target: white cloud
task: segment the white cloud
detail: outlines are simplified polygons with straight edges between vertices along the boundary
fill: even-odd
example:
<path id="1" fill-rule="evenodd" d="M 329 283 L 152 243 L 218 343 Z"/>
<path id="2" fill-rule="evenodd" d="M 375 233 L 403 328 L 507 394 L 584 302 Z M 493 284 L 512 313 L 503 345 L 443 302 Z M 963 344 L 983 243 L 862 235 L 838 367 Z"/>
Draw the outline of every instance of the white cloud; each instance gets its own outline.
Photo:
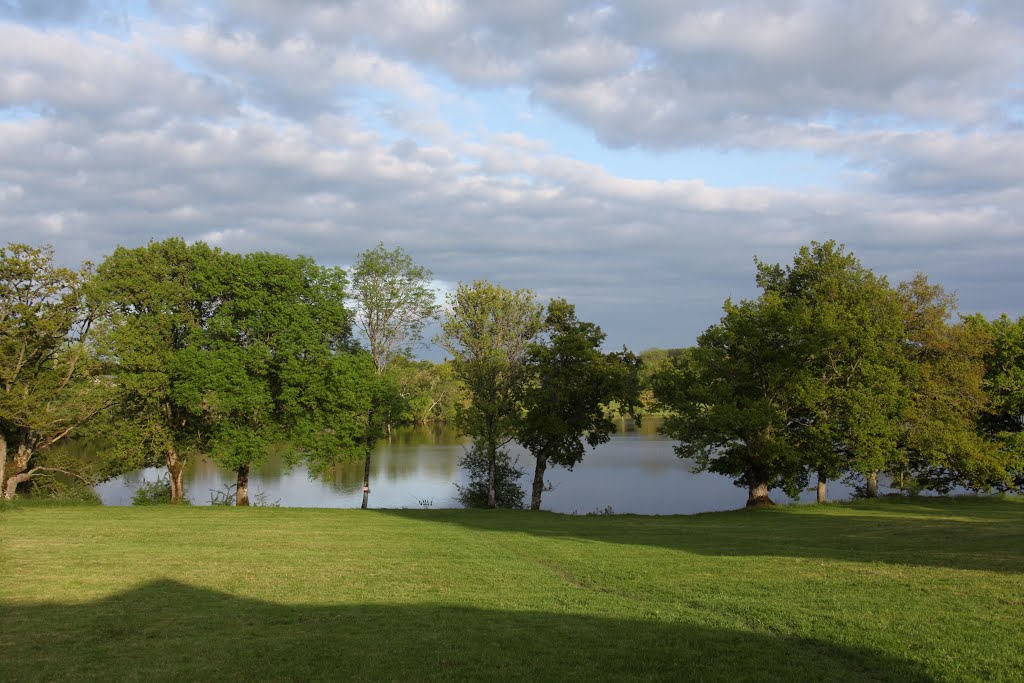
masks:
<path id="1" fill-rule="evenodd" d="M 39 29 L 28 23 L 0 23 L 0 237 L 53 239 L 64 259 L 100 258 L 115 247 L 178 234 L 236 250 L 263 249 L 313 255 L 323 263 L 344 264 L 379 241 L 402 245 L 446 283 L 483 278 L 568 298 L 609 331 L 611 344 L 680 346 L 717 318 L 723 297 L 753 293 L 753 255 L 782 262 L 811 238 L 843 240 L 868 265 L 899 279 L 921 269 L 960 293 L 966 310 L 1018 312 L 1024 239 L 1024 139 L 1006 112 L 1020 106 L 1021 17 L 1010 3 L 981 2 L 973 13 L 946 2 L 822 2 L 672 3 L 649 0 L 601 4 L 578 2 L 280 3 L 250 0 L 198 6 L 166 0 L 158 23 L 136 21 L 116 36 L 74 27 Z M 494 97 L 507 87 L 525 92 L 612 144 L 666 149 L 689 146 L 810 150 L 848 163 L 847 184 L 833 189 L 721 188 L 697 178 L 640 181 L 577 159 L 537 131 L 465 129 L 441 117 L 441 105 L 472 100 L 479 85 Z M 461 82 L 455 94 L 441 90 L 447 78 Z"/>

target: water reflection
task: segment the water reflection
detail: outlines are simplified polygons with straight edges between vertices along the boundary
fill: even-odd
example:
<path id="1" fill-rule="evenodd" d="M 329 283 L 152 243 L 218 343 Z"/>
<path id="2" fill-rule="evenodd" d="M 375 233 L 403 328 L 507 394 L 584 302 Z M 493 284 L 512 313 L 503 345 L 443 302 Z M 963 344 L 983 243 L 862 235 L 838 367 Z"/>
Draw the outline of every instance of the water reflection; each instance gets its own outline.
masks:
<path id="1" fill-rule="evenodd" d="M 684 514 L 740 508 L 745 504 L 746 491 L 733 485 L 728 478 L 713 474 L 692 474 L 691 463 L 675 457 L 671 442 L 657 433 L 658 420 L 648 419 L 639 427 L 630 420 L 622 420 L 610 442 L 588 452 L 584 461 L 571 472 L 558 468 L 548 469 L 548 479 L 555 489 L 545 494 L 543 509 L 566 513 L 587 513 L 611 507 L 615 512 L 645 514 Z M 469 441 L 446 426 L 398 429 L 376 449 L 372 462 L 370 506 L 379 508 L 458 507 L 455 484 L 466 482 L 457 464 Z M 288 469 L 278 454 L 250 475 L 250 496 L 261 496 L 266 502 L 297 507 L 360 507 L 363 463 L 344 463 L 314 479 L 303 465 Z M 212 494 L 234 483 L 235 472 L 221 469 L 206 459 L 192 461 L 185 474 L 186 493 L 194 504 L 209 504 Z M 152 467 L 100 485 L 96 490 L 107 505 L 128 505 L 140 483 L 160 478 L 165 471 Z M 527 472 L 522 484 L 527 491 L 532 477 L 533 459 L 523 449 L 513 446 L 510 450 Z M 830 481 L 830 500 L 848 499 L 850 488 Z M 790 502 L 782 492 L 773 490 L 773 498 L 780 502 Z M 802 502 L 812 502 L 815 494 L 808 492 L 801 496 Z"/>

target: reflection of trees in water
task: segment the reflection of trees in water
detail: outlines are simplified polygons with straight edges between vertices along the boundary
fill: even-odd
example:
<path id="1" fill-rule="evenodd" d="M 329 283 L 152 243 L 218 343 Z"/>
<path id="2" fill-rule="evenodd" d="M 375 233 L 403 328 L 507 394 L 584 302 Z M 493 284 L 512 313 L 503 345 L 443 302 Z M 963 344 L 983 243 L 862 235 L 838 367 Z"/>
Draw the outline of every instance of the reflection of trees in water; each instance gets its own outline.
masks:
<path id="1" fill-rule="evenodd" d="M 371 481 L 378 481 L 378 486 L 385 484 L 389 485 L 427 475 L 433 478 L 455 479 L 458 471 L 458 461 L 462 454 L 462 449 L 456 445 L 461 441 L 452 442 L 451 437 L 447 435 L 443 437 L 442 443 L 435 443 L 436 435 L 424 434 L 408 434 L 402 443 L 384 443 L 375 450 L 371 466 Z M 320 478 L 339 491 L 350 492 L 360 490 L 363 482 L 363 461 L 338 464 Z"/>
<path id="2" fill-rule="evenodd" d="M 658 428 L 663 422 L 662 417 L 643 417 L 639 426 L 634 419 L 626 417 L 620 417 L 614 420 L 617 433 L 624 434 L 632 434 L 655 437 L 659 437 Z"/>
<path id="3" fill-rule="evenodd" d="M 393 430 L 387 440 L 382 442 L 378 447 L 378 451 L 386 451 L 396 446 L 456 445 L 466 441 L 465 437 L 461 436 L 453 426 L 442 423 L 433 423 L 425 426 L 407 427 L 401 427 Z"/>

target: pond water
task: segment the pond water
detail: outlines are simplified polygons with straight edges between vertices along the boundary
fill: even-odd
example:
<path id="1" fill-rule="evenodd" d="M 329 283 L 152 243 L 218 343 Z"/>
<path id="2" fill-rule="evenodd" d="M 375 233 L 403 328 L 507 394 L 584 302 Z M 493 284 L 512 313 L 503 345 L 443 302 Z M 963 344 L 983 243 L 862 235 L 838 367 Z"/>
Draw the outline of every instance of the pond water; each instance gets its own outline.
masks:
<path id="1" fill-rule="evenodd" d="M 557 512 L 582 514 L 610 509 L 616 513 L 655 514 L 685 514 L 741 508 L 748 493 L 721 475 L 692 472 L 692 463 L 675 457 L 671 441 L 657 433 L 658 420 L 648 418 L 639 429 L 626 419 L 609 442 L 589 451 L 582 462 L 570 472 L 559 467 L 548 468 L 546 479 L 555 487 L 544 494 L 542 508 Z M 466 483 L 458 462 L 469 442 L 450 428 L 436 426 L 397 430 L 388 441 L 381 443 L 373 453 L 369 505 L 377 508 L 458 507 L 456 484 Z M 360 507 L 362 496 L 363 462 L 341 465 L 322 478 L 311 478 L 305 467 L 285 468 L 277 457 L 250 474 L 250 497 L 290 507 Z M 209 504 L 214 492 L 223 492 L 235 482 L 235 473 L 203 460 L 190 462 L 185 477 L 186 496 L 195 504 Z M 166 470 L 151 467 L 99 485 L 96 490 L 106 505 L 128 505 L 140 483 L 161 478 Z M 513 447 L 509 451 L 517 457 L 520 468 L 527 470 L 520 484 L 529 493 L 535 461 L 524 450 Z M 839 482 L 829 482 L 829 500 L 848 500 L 853 490 Z M 771 492 L 775 502 L 793 502 L 780 491 Z M 816 494 L 807 491 L 799 497 L 801 502 L 813 502 Z"/>

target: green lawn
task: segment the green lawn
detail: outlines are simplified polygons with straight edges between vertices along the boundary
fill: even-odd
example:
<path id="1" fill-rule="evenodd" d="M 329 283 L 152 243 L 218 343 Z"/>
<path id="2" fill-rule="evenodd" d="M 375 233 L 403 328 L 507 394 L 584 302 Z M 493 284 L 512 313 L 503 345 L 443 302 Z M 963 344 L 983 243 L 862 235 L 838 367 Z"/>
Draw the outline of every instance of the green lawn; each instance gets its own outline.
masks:
<path id="1" fill-rule="evenodd" d="M 506 511 L 441 510 L 377 511 L 292 509 L 40 507 L 16 504 L 0 511 L 0 678 L 7 680 L 101 679 L 160 680 L 501 680 L 657 679 L 678 680 L 1024 680 L 1024 501 L 1007 498 L 893 501 L 721 513 L 682 517 L 578 516 Z"/>

